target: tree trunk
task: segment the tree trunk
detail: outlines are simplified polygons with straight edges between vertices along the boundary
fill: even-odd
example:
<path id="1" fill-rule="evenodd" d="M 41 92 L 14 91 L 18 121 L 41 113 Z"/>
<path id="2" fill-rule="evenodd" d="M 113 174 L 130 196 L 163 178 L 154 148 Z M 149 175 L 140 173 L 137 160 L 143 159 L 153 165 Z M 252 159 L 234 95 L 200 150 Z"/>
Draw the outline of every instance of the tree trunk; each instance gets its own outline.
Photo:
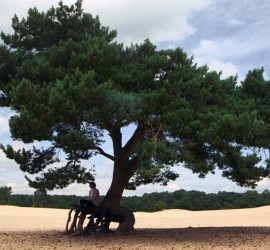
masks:
<path id="1" fill-rule="evenodd" d="M 119 222 L 119 226 L 116 230 L 117 233 L 128 234 L 134 230 L 135 218 L 133 212 L 127 208 L 120 207 L 120 202 L 123 192 L 129 181 L 132 176 L 132 174 L 123 163 L 115 163 L 114 166 L 113 176 L 111 185 L 101 205 L 103 211 L 105 216 L 105 230 L 109 230 L 110 221 Z"/>
<path id="2" fill-rule="evenodd" d="M 133 231 L 133 227 L 135 223 L 135 218 L 133 212 L 127 208 L 120 207 L 120 203 L 122 196 L 124 190 L 127 186 L 130 179 L 133 175 L 135 169 L 133 165 L 129 160 L 130 151 L 129 148 L 134 140 L 135 136 L 129 141 L 128 146 L 122 147 L 122 136 L 120 128 L 110 128 L 108 130 L 112 139 L 114 152 L 114 165 L 112 181 L 111 185 L 101 205 L 101 209 L 105 217 L 105 230 L 109 230 L 110 221 L 119 222 L 119 225 L 116 231 L 123 234 L 128 234 Z"/>
<path id="3" fill-rule="evenodd" d="M 116 207 L 120 205 L 121 197 L 122 199 L 123 192 L 129 181 L 132 176 L 132 172 L 131 174 L 127 169 L 124 164 L 119 163 L 115 162 L 114 167 L 112 180 L 111 185 L 102 203 L 105 207 Z"/>

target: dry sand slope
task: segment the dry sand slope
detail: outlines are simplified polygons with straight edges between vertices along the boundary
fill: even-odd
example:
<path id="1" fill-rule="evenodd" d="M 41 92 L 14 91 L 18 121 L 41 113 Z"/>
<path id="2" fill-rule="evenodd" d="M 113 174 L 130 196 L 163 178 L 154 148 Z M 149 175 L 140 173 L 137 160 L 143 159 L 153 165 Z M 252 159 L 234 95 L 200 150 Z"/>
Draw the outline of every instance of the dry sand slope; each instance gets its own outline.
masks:
<path id="1" fill-rule="evenodd" d="M 247 250 L 251 249 L 255 250 L 259 249 L 270 250 L 270 206 L 248 209 L 243 209 L 193 212 L 184 210 L 169 210 L 153 213 L 143 213 L 139 212 L 135 213 L 136 221 L 134 234 L 127 236 L 121 236 L 113 234 L 94 234 L 83 237 L 77 237 L 63 234 L 69 210 L 34 208 L 25 208 L 9 206 L 0 206 L 0 249 L 90 249 L 94 250 L 99 249 L 126 249 L 130 250 L 157 249 L 238 249 Z M 116 228 L 116 223 L 111 226 Z"/>

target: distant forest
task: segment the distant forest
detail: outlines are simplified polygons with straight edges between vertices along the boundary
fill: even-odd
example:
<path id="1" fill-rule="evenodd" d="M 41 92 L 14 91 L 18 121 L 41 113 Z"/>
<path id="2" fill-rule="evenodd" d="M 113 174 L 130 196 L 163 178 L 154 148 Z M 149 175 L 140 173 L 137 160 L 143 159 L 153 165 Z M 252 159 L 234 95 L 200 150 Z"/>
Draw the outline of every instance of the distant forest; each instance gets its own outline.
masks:
<path id="1" fill-rule="evenodd" d="M 221 192 L 208 194 L 204 192 L 179 190 L 174 192 L 156 192 L 140 196 L 122 197 L 121 205 L 129 208 L 135 212 L 143 211 L 144 212 L 153 212 L 168 209 L 184 209 L 193 211 L 206 210 L 232 209 L 245 208 L 250 208 L 268 205 L 270 205 L 270 190 L 265 190 L 261 193 L 254 191 L 246 191 L 245 193 L 225 192 Z M 26 207 L 33 207 L 56 208 L 68 209 L 72 203 L 79 204 L 80 199 L 88 197 L 84 197 L 73 195 L 48 195 L 46 191 L 35 191 L 33 195 L 28 195 L 12 194 L 12 190 L 11 187 L 0 187 L 0 205 L 10 205 Z M 102 202 L 103 197 L 99 198 Z"/>

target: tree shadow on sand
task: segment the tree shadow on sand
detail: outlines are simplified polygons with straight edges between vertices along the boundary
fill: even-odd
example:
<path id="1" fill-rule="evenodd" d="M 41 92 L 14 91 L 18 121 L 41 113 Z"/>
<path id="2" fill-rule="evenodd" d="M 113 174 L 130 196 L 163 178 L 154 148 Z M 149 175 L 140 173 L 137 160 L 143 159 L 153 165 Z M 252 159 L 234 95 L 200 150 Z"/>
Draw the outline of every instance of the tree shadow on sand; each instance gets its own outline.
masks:
<path id="1" fill-rule="evenodd" d="M 141 249 L 164 249 L 213 249 L 217 250 L 226 249 L 251 249 L 262 250 L 269 249 L 270 235 L 270 227 L 208 227 L 194 228 L 191 227 L 187 228 L 174 228 L 158 229 L 154 228 L 136 229 L 131 235 L 125 235 L 110 233 L 93 233 L 83 236 L 77 236 L 65 234 L 61 231 L 51 230 L 53 231 L 32 231 L 10 232 L 0 232 L 0 245 L 3 247 L 9 247 L 10 250 L 18 248 L 23 242 L 37 247 L 34 249 L 42 249 L 40 247 L 48 249 L 89 249 L 93 250 L 102 249 L 126 249 L 130 250 Z"/>

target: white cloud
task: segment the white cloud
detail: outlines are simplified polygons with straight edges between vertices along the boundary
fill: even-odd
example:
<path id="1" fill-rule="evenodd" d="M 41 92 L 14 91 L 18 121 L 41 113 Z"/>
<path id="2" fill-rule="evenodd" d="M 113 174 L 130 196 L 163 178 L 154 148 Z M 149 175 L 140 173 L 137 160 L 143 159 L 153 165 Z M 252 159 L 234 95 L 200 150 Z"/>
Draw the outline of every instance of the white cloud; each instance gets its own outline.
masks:
<path id="1" fill-rule="evenodd" d="M 262 191 L 266 189 L 270 190 L 270 178 L 265 178 L 263 179 L 259 182 L 257 187 L 256 189 L 260 191 Z"/>
<path id="2" fill-rule="evenodd" d="M 265 70 L 263 74 L 263 75 L 266 80 L 269 80 L 270 79 L 268 74 Z"/>
<path id="3" fill-rule="evenodd" d="M 207 40 L 202 40 L 201 42 L 200 40 L 199 47 L 193 50 L 193 53 L 199 56 L 201 56 L 207 54 L 212 53 L 217 51 L 218 47 L 215 41 Z"/>
<path id="4" fill-rule="evenodd" d="M 35 191 L 34 189 L 29 187 L 28 184 L 28 182 L 24 179 L 21 180 L 16 182 L 11 182 L 7 183 L 6 187 L 7 186 L 11 186 L 12 188 L 12 193 L 15 194 L 26 194 L 33 195 L 34 191 Z"/>
<path id="5" fill-rule="evenodd" d="M 6 156 L 2 150 L 0 150 L 0 172 L 10 171 L 10 170 L 14 168 L 12 167 L 16 165 L 16 163 L 14 161 L 7 158 L 6 157 Z"/>
<path id="6" fill-rule="evenodd" d="M 188 24 L 188 16 L 194 11 L 204 8 L 212 2 L 211 0 L 199 0 L 195 1 L 175 0 L 170 0 L 169 2 L 160 0 L 147 0 L 149 1 L 139 0 L 135 1 L 131 0 L 116 0 L 114 1 L 107 0 L 103 1 L 94 1 L 90 3 L 85 3 L 85 10 L 96 15 L 99 15 L 102 24 L 118 31 L 118 40 L 129 46 L 131 42 L 136 43 L 140 43 L 149 38 L 152 42 L 180 40 L 196 31 L 193 27 Z"/>
<path id="7" fill-rule="evenodd" d="M 245 23 L 241 20 L 237 18 L 233 17 L 234 18 L 228 18 L 227 20 L 227 24 L 230 26 L 234 27 L 238 26 L 236 27 L 243 26 L 244 26 Z"/>
<path id="8" fill-rule="evenodd" d="M 242 192 L 240 191 L 238 190 L 242 188 L 235 188 L 235 186 L 231 185 L 227 185 L 220 188 L 221 193 L 222 192 Z"/>
<path id="9" fill-rule="evenodd" d="M 14 192 L 14 191 L 16 188 L 16 183 L 12 182 L 8 182 L 6 185 L 7 187 L 11 187 L 13 192 Z"/>
<path id="10" fill-rule="evenodd" d="M 88 196 L 89 192 L 89 188 L 87 184 L 80 184 L 74 183 L 64 189 L 59 189 L 46 192 L 50 195 L 71 195 L 84 196 Z M 102 196 L 102 193 L 101 194 Z"/>
<path id="11" fill-rule="evenodd" d="M 235 46 L 236 48 L 235 42 L 230 39 L 226 39 L 221 41 L 215 40 L 201 40 L 198 47 L 192 50 L 192 54 L 193 53 L 195 57 L 205 58 L 206 62 L 213 58 L 220 59 L 226 58 L 233 53 L 235 53 Z"/>
<path id="12" fill-rule="evenodd" d="M 225 61 L 222 59 L 228 57 L 223 55 L 230 51 L 233 51 L 233 41 L 229 39 L 228 39 L 221 42 L 220 41 L 208 40 L 204 40 L 200 41 L 199 46 L 193 50 L 195 60 L 198 64 L 199 65 L 207 65 L 209 69 L 215 71 L 219 72 L 222 71 L 222 79 L 232 76 L 238 75 L 239 79 L 240 80 L 244 79 L 243 78 L 237 66 L 233 64 L 233 63 L 226 60 Z"/>
<path id="13" fill-rule="evenodd" d="M 194 32 L 195 28 L 188 23 L 188 19 L 191 13 L 207 7 L 214 0 L 198 0 L 194 1 L 178 0 L 170 0 L 169 2 L 161 0 L 147 0 L 149 1 L 139 0 L 135 1 L 131 0 L 116 0 L 112 1 L 108 0 L 96 0 L 94 1 L 84 1 L 83 4 L 84 11 L 90 13 L 94 16 L 99 15 L 102 26 L 107 26 L 118 31 L 118 40 L 129 46 L 131 42 L 136 43 L 140 43 L 149 38 L 152 42 L 180 40 Z M 26 17 L 28 9 L 36 6 L 40 10 L 45 11 L 52 6 L 57 6 L 59 1 L 57 0 L 40 1 L 26 0 L 19 2 L 16 0 L 3 0 L 0 4 L 2 11 L 0 19 L 2 25 L 1 29 L 5 32 L 11 32 L 11 17 L 13 17 L 15 13 L 20 17 Z M 65 0 L 64 3 L 68 5 L 75 3 L 75 1 Z"/>
<path id="14" fill-rule="evenodd" d="M 12 114 L 13 113 L 9 111 L 9 110 L 5 108 L 1 108 L 0 111 L 0 134 L 4 133 L 8 133 L 9 131 L 9 119 Z"/>
<path id="15" fill-rule="evenodd" d="M 239 75 L 239 71 L 237 67 L 231 63 L 229 62 L 225 63 L 219 60 L 212 60 L 208 62 L 208 66 L 211 71 L 218 71 L 216 72 L 222 71 L 222 75 L 221 78 L 223 78 L 223 79 L 228 77 L 231 76 Z M 240 77 L 241 79 L 243 78 L 241 77 Z"/>
<path id="16" fill-rule="evenodd" d="M 1 113 L 0 116 L 0 123 L 1 125 L 0 130 L 0 134 L 3 133 L 8 132 L 8 119 L 5 117 L 1 116 Z"/>
<path id="17" fill-rule="evenodd" d="M 35 190 L 31 188 L 28 186 L 28 182 L 25 179 L 23 175 L 19 176 L 16 176 L 18 177 L 12 179 L 11 177 L 4 177 L 4 178 L 0 180 L 0 186 L 4 186 L 11 187 L 12 189 L 12 193 L 15 194 L 33 194 Z"/>
<path id="18" fill-rule="evenodd" d="M 241 38 L 228 38 L 221 40 L 214 40 L 204 39 L 199 42 L 198 46 L 191 51 L 195 58 L 200 58 L 207 62 L 213 59 L 226 61 L 235 59 L 243 57 L 249 55 L 258 51 L 262 51 L 264 46 L 265 42 L 260 42 L 260 44 L 252 38 L 248 39 L 247 37 L 245 41 L 243 41 L 241 36 Z M 262 37 L 257 39 L 263 39 Z"/>

